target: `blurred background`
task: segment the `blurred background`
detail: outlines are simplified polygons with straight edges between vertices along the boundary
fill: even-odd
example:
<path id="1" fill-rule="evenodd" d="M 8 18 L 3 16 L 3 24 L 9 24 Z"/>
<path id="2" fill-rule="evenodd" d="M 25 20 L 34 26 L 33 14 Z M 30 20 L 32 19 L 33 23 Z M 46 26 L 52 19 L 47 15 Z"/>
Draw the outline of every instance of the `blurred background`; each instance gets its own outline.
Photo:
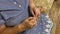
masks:
<path id="1" fill-rule="evenodd" d="M 34 2 L 37 8 L 38 7 L 42 7 L 42 11 L 46 14 L 49 15 L 54 24 L 54 25 L 52 29 L 51 34 L 60 34 L 60 0 L 34 0 Z"/>

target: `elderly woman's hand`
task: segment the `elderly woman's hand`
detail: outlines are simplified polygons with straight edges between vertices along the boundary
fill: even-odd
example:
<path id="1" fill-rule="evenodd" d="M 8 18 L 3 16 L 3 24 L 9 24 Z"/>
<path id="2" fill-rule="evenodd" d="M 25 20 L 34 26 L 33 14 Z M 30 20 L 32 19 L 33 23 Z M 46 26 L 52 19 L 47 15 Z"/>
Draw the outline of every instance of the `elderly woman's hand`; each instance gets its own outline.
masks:
<path id="1" fill-rule="evenodd" d="M 27 29 L 30 29 L 34 27 L 35 24 L 36 26 L 37 21 L 37 17 L 31 17 L 27 18 L 24 22 L 24 26 L 25 25 Z"/>
<path id="2" fill-rule="evenodd" d="M 22 23 L 17 25 L 13 27 L 8 27 L 1 33 L 4 34 L 16 34 L 20 32 L 27 30 L 25 29 L 30 29 L 34 27 L 35 24 L 36 26 L 37 21 L 37 17 L 30 17 L 26 19 L 22 22 Z"/>
<path id="3" fill-rule="evenodd" d="M 40 14 L 41 8 L 40 7 L 36 7 L 33 0 L 30 0 L 30 5 L 29 3 L 30 11 L 31 12 L 33 16 L 39 16 Z"/>

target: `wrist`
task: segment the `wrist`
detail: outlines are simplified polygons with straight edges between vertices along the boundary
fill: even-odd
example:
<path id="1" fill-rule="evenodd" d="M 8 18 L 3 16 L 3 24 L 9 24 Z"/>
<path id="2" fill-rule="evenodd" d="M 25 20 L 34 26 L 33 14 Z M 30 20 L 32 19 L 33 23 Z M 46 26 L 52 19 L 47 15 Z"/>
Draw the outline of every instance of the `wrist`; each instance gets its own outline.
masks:
<path id="1" fill-rule="evenodd" d="M 27 29 L 24 23 L 22 23 L 16 26 L 17 32 L 22 32 L 26 30 Z"/>
<path id="2" fill-rule="evenodd" d="M 5 25 L 1 25 L 0 28 L 0 34 L 6 29 L 6 26 Z"/>

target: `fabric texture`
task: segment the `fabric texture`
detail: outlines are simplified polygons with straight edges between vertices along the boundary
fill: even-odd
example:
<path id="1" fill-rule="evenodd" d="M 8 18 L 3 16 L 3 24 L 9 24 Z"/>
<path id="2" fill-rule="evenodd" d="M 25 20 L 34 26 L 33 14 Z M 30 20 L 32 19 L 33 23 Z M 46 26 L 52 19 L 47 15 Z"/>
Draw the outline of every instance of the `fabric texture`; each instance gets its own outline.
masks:
<path id="1" fill-rule="evenodd" d="M 29 30 L 27 30 L 19 34 L 51 34 L 51 30 L 53 26 L 53 22 L 50 20 L 52 19 L 45 17 L 48 16 L 43 13 L 41 13 L 40 17 L 37 24 L 31 29 Z M 50 28 L 49 26 L 50 24 Z"/>
<path id="2" fill-rule="evenodd" d="M 4 18 L 7 26 L 13 26 L 18 24 L 22 21 L 28 17 L 28 2 L 30 1 L 26 0 L 0 0 L 0 13 Z M 16 4 L 13 3 L 16 2 Z M 0 20 L 0 22 L 1 22 L 1 21 Z"/>
<path id="3" fill-rule="evenodd" d="M 29 14 L 28 14 L 28 4 L 29 4 L 29 0 L 0 0 L 0 13 L 1 15 L 0 16 L 1 16 L 1 20 L 5 21 L 5 23 L 7 26 L 14 26 L 14 25 L 20 24 L 22 20 L 23 21 L 25 19 L 29 17 Z M 53 24 L 52 21 L 50 21 L 49 17 L 47 18 L 45 14 L 41 13 L 40 17 L 39 17 L 38 23 L 32 29 L 29 30 L 27 30 L 23 32 L 18 34 L 50 34 L 50 31 L 51 31 Z M 2 22 L 0 21 L 1 22 L 0 24 L 2 24 Z M 49 26 L 46 26 L 46 25 L 49 25 Z M 4 22 L 3 22 L 4 25 Z M 2 17 L 4 17 L 2 18 Z M 49 27 L 49 26 L 51 26 Z M 41 17 L 41 18 L 40 18 Z M 4 18 L 4 19 L 3 18 Z"/>

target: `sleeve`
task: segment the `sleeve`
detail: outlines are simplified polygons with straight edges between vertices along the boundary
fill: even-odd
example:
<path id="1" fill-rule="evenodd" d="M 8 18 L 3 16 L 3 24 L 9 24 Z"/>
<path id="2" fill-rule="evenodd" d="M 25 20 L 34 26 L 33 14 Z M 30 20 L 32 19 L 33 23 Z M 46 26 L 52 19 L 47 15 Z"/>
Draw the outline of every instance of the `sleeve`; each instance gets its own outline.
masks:
<path id="1" fill-rule="evenodd" d="M 0 15 L 0 25 L 3 25 L 5 23 L 4 19 L 2 19 L 1 13 Z"/>
<path id="2" fill-rule="evenodd" d="M 11 1 L 4 0 L 6 1 L 2 0 L 4 1 L 0 1 L 1 2 L 0 5 L 1 10 L 0 8 L 1 12 L 1 13 L 6 21 L 5 25 L 6 24 L 8 26 L 14 26 L 21 23 L 21 21 L 22 21 L 27 18 L 28 18 L 28 5 L 27 0 L 26 1 L 25 3 L 25 0 L 16 0 L 17 2 L 18 7 L 17 5 L 16 7 L 13 3 L 15 1 L 9 0 Z M 20 4 L 21 6 L 20 8 L 19 6 Z M 11 3 L 10 4 L 10 2 L 11 2 Z"/>
<path id="3" fill-rule="evenodd" d="M 30 17 L 28 15 L 28 11 L 25 11 L 20 14 L 20 12 L 18 15 L 8 18 L 7 21 L 6 25 L 9 26 L 14 26 L 19 24 L 27 18 Z M 16 12 L 17 12 L 17 11 L 16 10 Z"/>
<path id="4" fill-rule="evenodd" d="M 14 26 L 19 24 L 27 18 L 29 17 L 28 8 L 22 11 L 3 11 L 5 12 L 2 11 L 1 13 L 7 22 L 5 24 L 8 26 Z"/>

